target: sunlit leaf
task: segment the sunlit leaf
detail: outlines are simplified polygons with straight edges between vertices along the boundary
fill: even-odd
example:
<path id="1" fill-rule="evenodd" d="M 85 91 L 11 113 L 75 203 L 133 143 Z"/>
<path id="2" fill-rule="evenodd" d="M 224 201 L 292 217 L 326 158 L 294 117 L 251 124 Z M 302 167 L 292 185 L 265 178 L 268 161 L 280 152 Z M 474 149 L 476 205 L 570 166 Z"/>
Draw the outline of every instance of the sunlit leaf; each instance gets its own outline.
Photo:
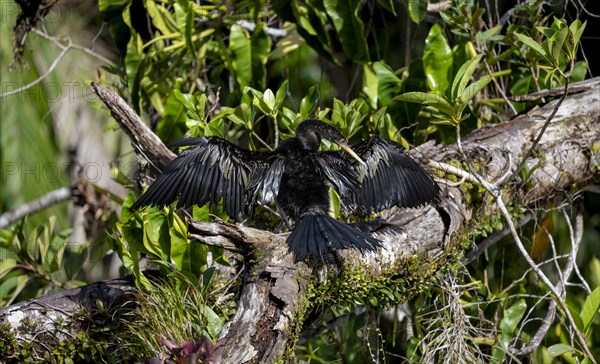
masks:
<path id="1" fill-rule="evenodd" d="M 312 85 L 309 89 L 305 97 L 301 100 L 300 109 L 300 113 L 303 118 L 307 118 L 313 113 L 317 106 L 320 96 L 319 92 L 318 85 Z"/>
<path id="2" fill-rule="evenodd" d="M 373 70 L 377 79 L 377 93 L 380 106 L 390 106 L 393 102 L 393 98 L 403 90 L 403 81 L 397 76 L 396 76 L 392 69 L 382 61 L 373 63 Z"/>
<path id="3" fill-rule="evenodd" d="M 548 350 L 548 355 L 551 357 L 557 357 L 570 352 L 576 351 L 576 349 L 569 345 L 560 343 L 561 344 L 556 344 L 549 347 Z"/>
<path id="4" fill-rule="evenodd" d="M 246 86 L 250 85 L 252 78 L 252 53 L 250 40 L 247 31 L 237 24 L 231 25 L 229 48 L 231 49 L 233 57 L 232 62 L 233 69 L 235 72 L 236 80 L 240 86 Z"/>
<path id="5" fill-rule="evenodd" d="M 504 310 L 504 314 L 502 319 L 500 323 L 500 327 L 502 332 L 504 336 L 508 336 L 512 337 L 513 332 L 514 332 L 522 318 L 527 308 L 526 300 L 522 299 L 516 302 L 507 309 Z"/>
<path id="6" fill-rule="evenodd" d="M 169 253 L 171 261 L 179 270 L 183 269 L 183 262 L 185 253 L 190 243 L 187 238 L 187 230 L 183 222 L 175 212 L 171 212 L 168 219 L 169 223 L 170 247 L 170 251 Z"/>
<path id="7" fill-rule="evenodd" d="M 407 6 L 408 13 L 412 21 L 418 24 L 424 19 L 427 13 L 427 8 L 430 0 L 412 0 L 406 2 Z"/>
<path id="8" fill-rule="evenodd" d="M 210 337 L 214 340 L 218 339 L 220 333 L 223 325 L 221 319 L 211 308 L 207 306 L 203 306 L 201 310 L 203 315 L 207 320 L 206 324 L 205 329 Z"/>
<path id="9" fill-rule="evenodd" d="M 545 57 L 547 54 L 539 43 L 538 43 L 530 37 L 522 34 L 516 33 L 514 33 L 517 38 L 523 43 L 534 50 L 541 55 Z"/>
<path id="10" fill-rule="evenodd" d="M 452 68 L 453 57 L 451 48 L 445 35 L 442 27 L 438 24 L 434 24 L 430 30 L 426 40 L 423 58 L 423 64 L 429 90 L 443 96 L 445 90 L 450 86 L 449 73 Z"/>
<path id="11" fill-rule="evenodd" d="M 289 85 L 288 80 L 285 80 L 280 86 L 277 91 L 275 98 L 275 102 L 274 107 L 275 110 L 279 110 L 283 104 L 284 101 L 288 93 L 289 89 Z"/>
<path id="12" fill-rule="evenodd" d="M 482 77 L 478 80 L 472 83 L 464 90 L 460 96 L 460 100 L 462 103 L 466 103 L 476 95 L 480 91 L 492 81 L 492 77 L 487 75 Z"/>
<path id="13" fill-rule="evenodd" d="M 502 35 L 496 36 L 496 34 L 502 30 L 503 26 L 502 25 L 499 25 L 492 27 L 483 32 L 478 32 L 476 35 L 476 40 L 477 44 L 482 44 L 490 40 L 499 40 L 503 38 L 503 36 Z"/>
<path id="14" fill-rule="evenodd" d="M 583 323 L 583 330 L 587 331 L 593 321 L 594 318 L 600 309 L 600 286 L 598 286 L 590 293 L 586 299 L 582 308 L 580 316 Z"/>
<path id="15" fill-rule="evenodd" d="M 180 32 L 184 37 L 186 48 L 193 58 L 196 58 L 196 51 L 195 51 L 192 39 L 192 34 L 194 18 L 193 17 L 194 13 L 190 9 L 188 0 L 177 0 L 173 5 L 175 12 L 175 19 Z"/>
<path id="16" fill-rule="evenodd" d="M 483 56 L 480 54 L 475 57 L 461 66 L 454 78 L 451 90 L 451 99 L 454 100 L 458 97 L 462 95 L 475 70 L 479 64 Z"/>

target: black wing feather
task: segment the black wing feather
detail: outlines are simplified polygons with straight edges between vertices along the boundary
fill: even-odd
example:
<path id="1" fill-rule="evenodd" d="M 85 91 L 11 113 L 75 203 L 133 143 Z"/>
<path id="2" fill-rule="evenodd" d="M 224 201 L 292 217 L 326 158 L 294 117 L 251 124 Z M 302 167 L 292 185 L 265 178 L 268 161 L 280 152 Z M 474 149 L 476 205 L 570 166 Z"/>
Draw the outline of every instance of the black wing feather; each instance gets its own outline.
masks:
<path id="1" fill-rule="evenodd" d="M 360 183 L 359 187 L 347 186 L 348 194 L 341 193 L 342 199 L 347 208 L 359 215 L 366 215 L 395 206 L 409 208 L 416 207 L 439 200 L 439 187 L 433 179 L 421 166 L 405 153 L 404 148 L 396 142 L 384 140 L 380 137 L 372 137 L 362 142 L 351 146 L 352 150 L 365 162 L 366 166 L 362 165 L 343 150 L 331 153 L 326 153 L 322 155 L 332 155 L 331 159 L 342 159 L 345 163 L 327 163 L 328 167 L 336 170 L 328 174 L 343 175 L 348 181 L 358 174 Z M 346 183 L 341 177 L 336 180 Z"/>
<path id="2" fill-rule="evenodd" d="M 186 146 L 195 145 L 196 147 L 185 150 L 176 157 L 155 180 L 144 194 L 132 205 L 131 209 L 135 210 L 148 205 L 166 206 L 178 199 L 177 207 L 189 207 L 193 205 L 216 204 L 223 198 L 224 211 L 230 216 L 236 217 L 242 212 L 245 206 L 251 207 L 257 196 L 261 195 L 272 199 L 278 192 L 279 184 L 283 171 L 283 156 L 277 152 L 262 153 L 245 150 L 221 138 L 213 137 L 211 138 L 189 138 L 176 141 L 171 146 Z"/>

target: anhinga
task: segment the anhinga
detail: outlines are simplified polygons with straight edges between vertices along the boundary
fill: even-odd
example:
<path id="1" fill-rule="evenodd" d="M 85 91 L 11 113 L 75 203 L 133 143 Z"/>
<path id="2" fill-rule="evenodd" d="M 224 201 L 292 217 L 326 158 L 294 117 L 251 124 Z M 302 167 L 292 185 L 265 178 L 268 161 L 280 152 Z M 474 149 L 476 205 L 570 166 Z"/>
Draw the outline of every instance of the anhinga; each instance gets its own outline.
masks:
<path id="1" fill-rule="evenodd" d="M 354 227 L 338 221 L 328 215 L 329 207 L 328 185 L 336 190 L 347 211 L 363 216 L 394 206 L 415 207 L 438 199 L 439 188 L 432 178 L 412 159 L 405 152 L 403 146 L 376 136 L 350 147 L 340 132 L 334 127 L 319 120 L 309 119 L 298 124 L 295 137 L 282 141 L 276 150 L 268 152 L 255 152 L 243 149 L 219 137 L 181 139 L 176 146 L 196 146 L 180 153 L 132 206 L 132 211 L 147 205 L 167 206 L 178 199 L 177 207 L 218 203 L 222 197 L 224 212 L 234 218 L 244 211 L 250 212 L 256 199 L 266 202 L 273 200 L 284 215 L 297 221 L 295 228 L 287 239 L 288 246 L 297 259 L 310 255 L 321 255 L 337 249 L 352 248 L 367 251 L 375 250 L 381 242 Z M 338 151 L 317 152 L 322 138 L 339 145 L 342 149 Z"/>

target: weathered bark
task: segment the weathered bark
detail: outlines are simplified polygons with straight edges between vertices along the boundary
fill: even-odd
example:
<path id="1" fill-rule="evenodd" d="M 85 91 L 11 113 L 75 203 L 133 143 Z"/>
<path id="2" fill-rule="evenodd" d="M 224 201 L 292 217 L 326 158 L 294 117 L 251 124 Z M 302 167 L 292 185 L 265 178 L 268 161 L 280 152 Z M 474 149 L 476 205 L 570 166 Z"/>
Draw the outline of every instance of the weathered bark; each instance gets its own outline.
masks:
<path id="1" fill-rule="evenodd" d="M 146 125 L 130 106 L 117 93 L 94 82 L 89 85 L 92 89 L 105 104 L 122 129 L 130 138 L 140 164 L 144 167 L 149 164 L 151 166 L 150 173 L 154 175 L 159 174 L 164 166 L 170 161 L 175 158 L 175 154 L 168 149 L 162 142 Z"/>
<path id="2" fill-rule="evenodd" d="M 286 356 L 293 346 L 307 302 L 309 287 L 326 287 L 334 281 L 333 276 L 339 276 L 341 280 L 352 277 L 358 281 L 347 282 L 340 294 L 352 297 L 376 293 L 369 290 L 369 285 L 384 284 L 386 279 L 402 279 L 405 298 L 418 293 L 436 271 L 458 257 L 471 220 L 497 213 L 497 207 L 482 195 L 479 203 L 467 202 L 468 185 L 448 187 L 443 185 L 444 197 L 440 206 L 404 211 L 393 209 L 384 214 L 388 224 L 372 225 L 374 235 L 383 240 L 385 248 L 374 254 L 362 255 L 354 251 L 341 251 L 337 263 L 323 267 L 321 262 L 293 262 L 285 243 L 285 236 L 222 222 L 194 222 L 189 225 L 190 239 L 203 243 L 223 246 L 253 257 L 253 264 L 246 276 L 240 293 L 238 310 L 228 326 L 227 342 L 214 353 L 213 362 L 232 363 L 256 362 L 269 363 Z M 527 167 L 533 171 L 525 183 L 513 180 L 506 184 L 503 193 L 507 201 L 527 206 L 561 193 L 572 191 L 597 181 L 599 173 L 600 115 L 600 79 L 596 78 L 587 91 L 567 97 L 547 129 Z M 483 128 L 464 138 L 463 147 L 468 157 L 487 180 L 493 181 L 515 169 L 520 159 L 529 149 L 555 105 L 555 101 L 503 123 Z M 463 163 L 456 145 L 446 146 L 428 143 L 415 149 L 411 153 L 438 162 Z M 121 123 L 134 143 L 144 143 L 149 138 L 135 134 L 149 132 L 139 126 L 131 127 Z M 105 103 L 112 104 L 118 100 L 102 97 L 111 93 L 98 85 L 92 86 Z M 127 113 L 108 105 L 116 118 L 127 117 Z M 326 296 L 314 297 L 320 304 L 333 304 Z M 9 307 L 0 311 L 0 319 L 6 323 L 6 313 L 14 309 Z M 145 148 L 137 145 L 136 150 L 141 151 Z M 20 305 L 34 305 L 33 301 Z"/>

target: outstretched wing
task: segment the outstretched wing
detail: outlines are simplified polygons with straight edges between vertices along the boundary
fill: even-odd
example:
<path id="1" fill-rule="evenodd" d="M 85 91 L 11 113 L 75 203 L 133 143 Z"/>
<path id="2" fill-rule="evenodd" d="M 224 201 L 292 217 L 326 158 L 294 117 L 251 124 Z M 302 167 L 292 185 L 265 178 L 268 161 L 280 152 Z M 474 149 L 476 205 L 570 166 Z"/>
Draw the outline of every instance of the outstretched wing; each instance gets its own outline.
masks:
<path id="1" fill-rule="evenodd" d="M 247 207 L 251 206 L 259 195 L 263 200 L 272 199 L 278 192 L 280 179 L 283 172 L 283 161 L 280 154 L 253 152 L 241 148 L 223 139 L 216 137 L 210 138 L 188 138 L 175 142 L 172 146 L 197 146 L 181 152 L 166 168 L 164 172 L 158 176 L 148 189 L 132 206 L 132 210 L 149 205 L 166 206 L 178 199 L 177 207 L 188 207 L 193 205 L 216 204 L 223 198 L 223 209 L 229 216 L 236 217 Z"/>
<path id="2" fill-rule="evenodd" d="M 345 169 L 351 169 L 359 175 L 360 185 L 358 189 L 352 189 L 350 194 L 341 194 L 344 204 L 352 211 L 360 215 L 365 215 L 395 206 L 402 207 L 416 207 L 437 200 L 439 196 L 439 187 L 433 179 L 424 171 L 422 167 L 406 154 L 404 148 L 396 142 L 384 140 L 380 137 L 372 137 L 362 142 L 351 146 L 352 150 L 365 162 L 366 166 L 361 164 L 343 151 L 336 152 L 338 157 L 346 160 Z M 337 171 L 350 177 L 351 173 L 342 169 Z"/>

